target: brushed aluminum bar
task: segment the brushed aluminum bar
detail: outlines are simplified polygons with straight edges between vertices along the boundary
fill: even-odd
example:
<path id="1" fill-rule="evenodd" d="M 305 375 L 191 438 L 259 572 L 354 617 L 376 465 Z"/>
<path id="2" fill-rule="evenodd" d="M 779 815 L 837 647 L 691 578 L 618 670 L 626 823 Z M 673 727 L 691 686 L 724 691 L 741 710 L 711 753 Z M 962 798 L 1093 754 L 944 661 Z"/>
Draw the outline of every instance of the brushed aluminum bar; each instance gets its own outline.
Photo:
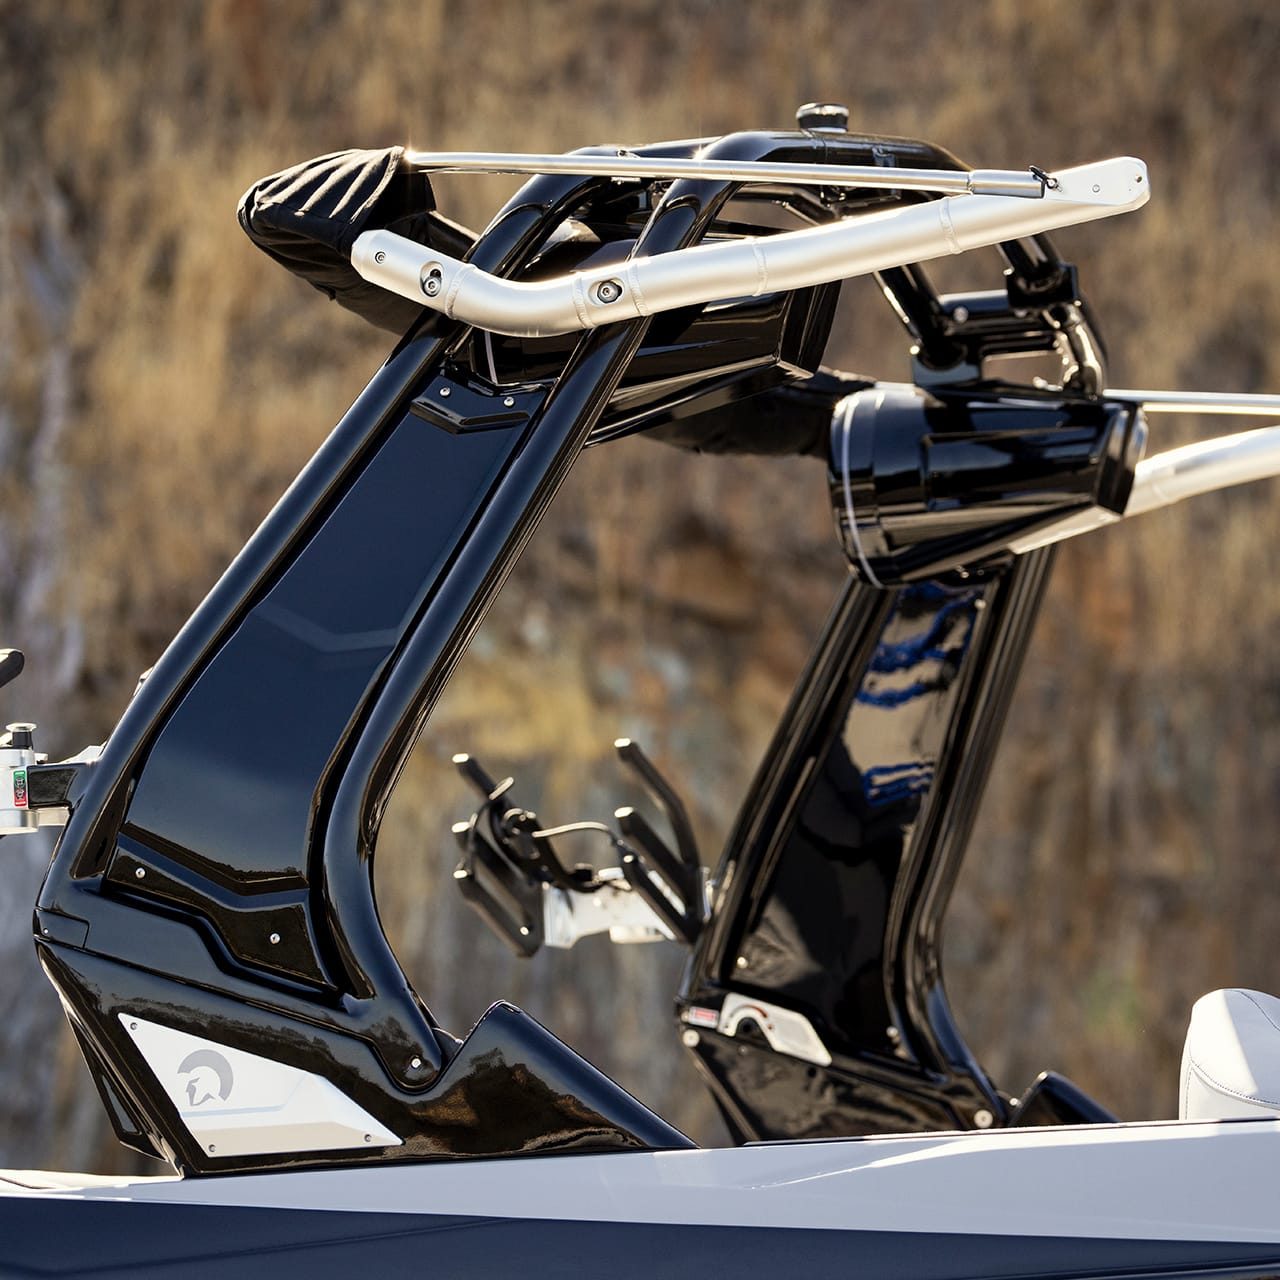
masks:
<path id="1" fill-rule="evenodd" d="M 1163 391 L 1124 389 L 1108 389 L 1101 394 L 1107 398 L 1140 402 L 1147 413 L 1182 413 L 1208 415 L 1280 416 L 1280 395 Z"/>
<path id="2" fill-rule="evenodd" d="M 560 174 L 625 178 L 710 179 L 722 181 L 923 190 L 960 194 L 993 194 L 1035 199 L 1044 196 L 1045 180 L 1028 170 L 986 170 L 962 171 L 831 164 L 756 162 L 642 157 L 623 151 L 615 155 L 437 152 L 405 151 L 403 163 L 413 169 L 440 172 L 470 172 L 516 174 Z"/>
<path id="3" fill-rule="evenodd" d="M 1132 492 L 1123 517 L 1098 508 L 1070 518 L 1010 546 L 1020 554 L 1135 515 L 1166 507 L 1189 497 L 1263 479 L 1280 477 L 1280 425 L 1273 425 L 1168 450 L 1138 463 Z M 1125 394 L 1108 392 L 1108 396 Z"/>
<path id="4" fill-rule="evenodd" d="M 540 282 L 512 282 L 385 230 L 365 232 L 355 240 L 351 261 L 363 279 L 478 328 L 515 336 L 544 336 L 573 332 L 685 306 L 806 287 L 948 255 L 1136 209 L 1149 198 L 1146 168 L 1140 160 L 1122 157 L 1059 172 L 1041 200 L 1013 200 L 993 195 L 962 195 L 845 219 L 836 223 L 764 237 L 744 237 L 593 268 Z"/>

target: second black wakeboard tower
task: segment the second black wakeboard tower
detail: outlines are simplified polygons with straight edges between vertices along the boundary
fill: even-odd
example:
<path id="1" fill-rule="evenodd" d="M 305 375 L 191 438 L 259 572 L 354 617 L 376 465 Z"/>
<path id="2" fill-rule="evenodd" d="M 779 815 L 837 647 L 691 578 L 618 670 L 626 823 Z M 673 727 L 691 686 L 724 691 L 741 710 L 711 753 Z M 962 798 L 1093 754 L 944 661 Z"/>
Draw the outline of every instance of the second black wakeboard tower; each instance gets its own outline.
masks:
<path id="1" fill-rule="evenodd" d="M 675 848 L 632 812 L 618 815 L 616 871 L 567 869 L 550 834 L 474 761 L 459 761 L 482 794 L 476 817 L 460 826 L 459 886 L 518 952 L 580 937 L 583 894 L 609 904 L 600 917 L 621 936 L 675 936 L 692 949 L 678 1004 L 681 1028 L 737 1140 L 1091 1120 L 1106 1112 L 1054 1076 L 1014 1098 L 988 1080 L 953 1023 L 942 980 L 938 933 L 1057 539 L 1159 499 L 1279 470 L 1275 434 L 1252 433 L 1207 454 L 1141 462 L 1146 393 L 1106 391 L 1102 349 L 1072 268 L 1055 254 L 1047 230 L 1136 208 L 1148 197 L 1144 166 L 1128 158 L 1057 172 L 972 172 L 932 145 L 815 127 L 526 160 L 534 175 L 461 256 L 374 227 L 357 238 L 352 259 L 364 275 L 425 311 L 161 657 L 100 752 L 55 766 L 38 761 L 28 728 L 9 738 L 5 830 L 67 822 L 36 907 L 36 941 L 121 1140 L 194 1174 L 504 1154 L 681 1147 L 689 1141 L 516 1008 L 496 1004 L 461 1043 L 439 1027 L 398 966 L 376 916 L 372 860 L 387 796 L 459 658 L 582 447 L 708 417 L 733 428 L 816 383 L 841 279 L 874 272 L 914 343 L 916 385 L 872 384 L 827 404 L 830 497 L 851 571 L 708 885 L 679 800 L 634 745 L 620 749 L 671 822 Z M 1008 268 L 999 290 L 938 297 L 919 262 L 980 245 L 996 245 Z M 983 368 L 992 355 L 1056 353 L 1063 373 L 1055 386 L 996 382 Z M 809 226 L 780 233 L 751 214 L 778 205 Z M 459 157 L 416 157 L 423 167 L 463 168 Z"/>

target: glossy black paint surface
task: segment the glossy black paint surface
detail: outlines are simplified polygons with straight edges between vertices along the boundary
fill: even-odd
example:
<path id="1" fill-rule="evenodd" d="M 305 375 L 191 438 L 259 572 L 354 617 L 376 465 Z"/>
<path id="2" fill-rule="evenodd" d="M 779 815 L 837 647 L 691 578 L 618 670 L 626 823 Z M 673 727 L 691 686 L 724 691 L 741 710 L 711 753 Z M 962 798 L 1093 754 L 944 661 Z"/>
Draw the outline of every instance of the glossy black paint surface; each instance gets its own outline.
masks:
<path id="1" fill-rule="evenodd" d="M 483 1156 L 688 1147 L 694 1145 L 516 1007 L 501 1003 L 492 1006 L 452 1054 L 430 1087 L 418 1091 L 387 1088 L 383 1071 L 368 1041 L 297 1021 L 282 1022 L 274 1010 L 238 1001 L 236 993 L 200 988 L 70 948 L 42 947 L 45 969 L 59 989 L 79 992 L 80 1000 L 70 1015 L 78 1037 L 94 1049 L 89 1061 L 101 1092 L 112 1094 L 145 1142 L 186 1173 Z M 191 1137 L 119 1020 L 121 1014 L 143 1017 L 197 1036 L 234 1038 L 235 1047 L 321 1075 L 403 1139 L 402 1147 L 223 1158 L 202 1149 Z"/>
<path id="2" fill-rule="evenodd" d="M 381 932 L 373 889 L 373 850 L 390 789 L 456 663 L 583 446 L 709 410 L 752 416 L 752 399 L 817 367 L 829 331 L 835 286 L 709 306 L 597 330 L 568 342 L 514 347 L 428 317 L 411 330 L 173 642 L 133 699 L 97 763 L 58 781 L 73 810 L 37 904 L 37 942 L 121 1138 L 193 1172 L 487 1154 L 688 1145 L 683 1138 L 518 1011 L 498 1005 L 458 1048 L 410 986 Z M 941 984 L 936 935 L 1048 561 L 1039 554 L 968 580 L 932 580 L 887 593 L 851 586 L 841 601 L 745 806 L 720 879 L 726 887 L 705 929 L 688 850 L 660 851 L 635 827 L 636 850 L 680 891 L 672 929 L 698 948 L 683 1003 L 706 1003 L 743 984 L 806 1012 L 838 1057 L 826 1077 L 746 1042 L 706 1039 L 701 1059 L 732 1124 L 745 1137 L 862 1130 L 876 1113 L 906 1127 L 963 1126 L 982 1108 L 1005 1120 L 1005 1105 L 954 1031 Z M 392 1150 L 221 1159 L 197 1146 L 118 1022 L 128 1011 L 324 1075 L 405 1141 Z M 621 185 L 606 179 L 540 177 L 528 183 L 497 216 L 470 256 L 484 270 L 514 277 L 550 266 L 552 234 L 570 217 L 587 227 L 602 252 L 651 255 L 744 229 L 728 213 L 737 187 L 703 180 Z M 816 133 L 759 133 L 648 148 L 650 153 L 741 160 L 815 160 L 960 167 L 953 157 L 918 142 Z M 1011 342 L 1004 320 L 969 329 L 912 274 L 897 282 L 919 314 L 912 323 L 980 363 L 983 340 Z M 809 221 L 918 197 L 890 191 L 774 191 L 773 199 Z M 992 508 L 1016 501 L 1020 489 L 986 454 L 993 481 L 962 458 L 949 464 L 959 502 L 975 484 Z M 1050 279 L 1054 260 L 1034 246 L 1010 249 L 1020 290 L 1043 283 L 1054 308 L 1075 306 Z M 885 504 L 897 475 L 874 449 L 866 481 Z M 1063 340 L 1087 367 L 1090 334 L 1079 326 Z M 1067 439 L 1044 431 L 1018 463 Z M 650 884 L 639 863 L 627 868 L 633 887 Z"/>
<path id="3" fill-rule="evenodd" d="M 478 376 L 464 358 L 471 336 L 459 327 L 431 340 L 409 334 L 143 683 L 84 785 L 40 896 L 38 946 L 101 1079 L 107 1106 L 190 1172 L 226 1167 L 195 1146 L 147 1072 L 138 1068 L 111 1015 L 158 980 L 167 992 L 154 998 L 166 1024 L 199 1027 L 212 1039 L 252 1037 L 266 1055 L 323 1073 L 346 1054 L 345 1089 L 406 1141 L 383 1159 L 450 1153 L 414 1098 L 433 1099 L 462 1068 L 393 957 L 377 919 L 371 859 L 386 796 L 435 699 L 520 550 L 636 357 L 649 324 L 643 319 L 585 335 L 545 384 L 524 387 L 512 414 L 507 392 Z M 490 271 L 517 273 L 568 212 L 613 189 L 606 180 L 535 179 L 502 211 L 472 257 Z M 721 184 L 676 182 L 657 202 L 632 252 L 650 254 L 694 242 L 707 232 L 732 191 Z M 813 150 L 811 142 L 743 135 L 708 149 L 743 155 Z M 530 1086 L 514 1069 L 505 1075 L 507 1128 L 521 1107 L 538 1112 Z M 577 1138 L 543 1114 L 547 1141 L 613 1144 L 579 1116 Z M 684 1141 L 658 1122 L 649 1135 L 659 1145 Z M 249 1165 L 300 1163 L 295 1157 L 270 1157 Z"/>
<path id="4" fill-rule="evenodd" d="M 1012 544 L 1071 516 L 1097 507 L 1120 514 L 1125 508 L 1145 439 L 1145 422 L 1134 406 L 1042 394 L 953 391 L 931 395 L 905 388 L 874 388 L 849 398 L 833 429 L 830 489 L 838 532 L 851 566 L 878 586 L 926 580 L 963 566 L 972 569 L 1006 553 Z"/>
<path id="5" fill-rule="evenodd" d="M 946 1001 L 940 954 L 941 925 L 1047 572 L 1050 553 L 1038 551 L 980 577 L 931 581 L 884 592 L 852 584 L 837 608 L 751 789 L 715 879 L 726 886 L 714 904 L 712 926 L 695 953 L 678 1006 L 686 1019 L 691 1009 L 716 1010 L 732 990 L 803 1013 L 833 1058 L 829 1066 L 775 1053 L 743 1024 L 733 1038 L 699 1028 L 695 1054 L 734 1133 L 742 1139 L 825 1137 L 856 1133 L 961 1128 L 1009 1123 L 1011 1108 L 964 1044 Z"/>

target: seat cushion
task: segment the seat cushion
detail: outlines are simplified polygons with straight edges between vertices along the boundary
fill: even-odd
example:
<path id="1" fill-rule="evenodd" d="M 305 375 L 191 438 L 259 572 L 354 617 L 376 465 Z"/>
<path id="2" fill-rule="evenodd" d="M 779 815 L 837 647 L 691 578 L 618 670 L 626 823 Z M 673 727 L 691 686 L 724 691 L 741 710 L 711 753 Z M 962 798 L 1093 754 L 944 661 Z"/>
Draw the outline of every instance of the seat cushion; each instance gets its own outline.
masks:
<path id="1" fill-rule="evenodd" d="M 1180 1118 L 1188 1120 L 1280 1116 L 1280 999 L 1261 992 L 1242 989 L 1226 989 L 1208 993 L 1194 1004 L 1182 1059 L 1180 1095 Z"/>

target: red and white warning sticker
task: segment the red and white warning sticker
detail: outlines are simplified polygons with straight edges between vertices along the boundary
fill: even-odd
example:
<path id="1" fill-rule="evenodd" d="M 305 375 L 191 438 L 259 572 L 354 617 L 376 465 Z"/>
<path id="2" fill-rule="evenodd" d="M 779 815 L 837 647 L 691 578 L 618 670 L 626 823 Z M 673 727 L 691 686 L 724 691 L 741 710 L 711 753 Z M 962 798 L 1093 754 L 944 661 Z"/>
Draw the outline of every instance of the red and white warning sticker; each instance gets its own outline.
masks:
<path id="1" fill-rule="evenodd" d="M 719 1015 L 716 1010 L 703 1007 L 691 1006 L 684 1011 L 683 1016 L 685 1022 L 694 1025 L 715 1028 L 718 1022 Z"/>

